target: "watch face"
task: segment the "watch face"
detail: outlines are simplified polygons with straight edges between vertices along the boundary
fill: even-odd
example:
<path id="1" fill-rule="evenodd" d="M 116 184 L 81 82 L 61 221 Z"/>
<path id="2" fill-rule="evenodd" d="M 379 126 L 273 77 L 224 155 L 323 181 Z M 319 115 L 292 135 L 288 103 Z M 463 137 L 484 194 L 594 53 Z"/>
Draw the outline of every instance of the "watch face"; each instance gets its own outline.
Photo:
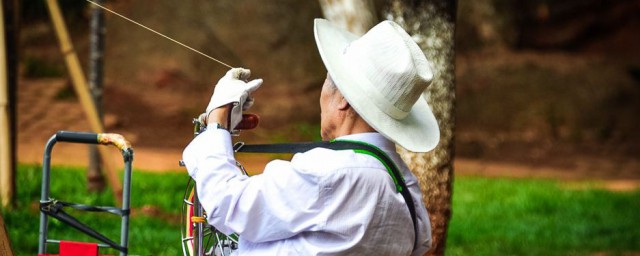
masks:
<path id="1" fill-rule="evenodd" d="M 213 123 L 213 126 L 214 124 L 216 129 L 219 129 L 228 130 L 219 123 Z"/>

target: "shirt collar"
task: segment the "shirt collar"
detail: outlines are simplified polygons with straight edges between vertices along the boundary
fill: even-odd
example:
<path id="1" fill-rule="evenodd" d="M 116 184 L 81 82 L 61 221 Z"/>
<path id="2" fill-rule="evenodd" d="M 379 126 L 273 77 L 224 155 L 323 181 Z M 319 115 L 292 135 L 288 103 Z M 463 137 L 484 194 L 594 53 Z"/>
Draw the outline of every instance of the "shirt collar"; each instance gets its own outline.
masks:
<path id="1" fill-rule="evenodd" d="M 379 133 L 375 132 L 369 132 L 367 133 L 363 133 L 353 134 L 342 136 L 335 139 L 338 140 L 349 140 L 360 141 L 368 143 L 373 145 L 385 151 L 396 152 L 395 144 L 391 141 L 386 138 Z"/>

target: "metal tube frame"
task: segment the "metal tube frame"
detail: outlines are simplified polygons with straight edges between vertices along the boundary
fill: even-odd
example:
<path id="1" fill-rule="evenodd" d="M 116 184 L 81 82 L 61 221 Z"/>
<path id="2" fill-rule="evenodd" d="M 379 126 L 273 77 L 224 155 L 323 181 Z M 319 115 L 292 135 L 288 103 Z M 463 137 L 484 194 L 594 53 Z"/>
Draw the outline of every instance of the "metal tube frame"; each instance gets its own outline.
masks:
<path id="1" fill-rule="evenodd" d="M 204 223 L 198 221 L 195 225 L 194 233 L 193 238 L 194 236 L 194 251 L 196 256 L 204 256 L 203 235 L 203 229 Z M 194 198 L 193 202 L 194 212 L 194 216 L 203 217 L 204 213 L 202 205 L 200 203 L 198 198 L 196 186 L 194 186 Z"/>
<path id="2" fill-rule="evenodd" d="M 194 248 L 194 252 L 196 256 L 204 256 L 203 235 L 204 223 L 200 222 L 196 222 L 193 234 Z M 197 185 L 194 179 L 194 185 L 193 189 L 194 193 L 193 202 L 193 208 L 194 216 L 204 217 L 204 211 L 202 206 L 200 203 L 197 191 Z M 202 132 L 202 123 L 199 118 L 193 120 L 194 126 L 194 137 L 195 137 Z"/>
<path id="3" fill-rule="evenodd" d="M 127 214 L 121 215 L 121 226 L 120 245 L 128 250 L 128 241 L 129 219 L 130 203 L 131 181 L 131 175 L 133 156 L 133 150 L 131 148 L 122 151 L 123 158 L 125 163 L 124 168 L 124 179 L 122 199 L 122 211 Z M 50 173 L 51 153 L 55 144 L 58 141 L 57 134 L 51 137 L 46 144 L 43 161 L 41 195 L 40 203 L 45 202 L 49 200 L 50 190 Z M 56 240 L 47 240 L 48 228 L 48 217 L 42 210 L 40 213 L 40 221 L 38 245 L 38 254 L 44 254 L 46 251 L 46 243 L 60 243 Z M 118 255 L 123 256 L 127 255 L 127 253 L 121 251 Z M 90 144 L 99 144 L 97 139 L 95 143 L 88 143 Z M 74 143 L 86 143 L 88 142 L 71 142 Z M 99 246 L 104 247 L 101 243 Z"/>

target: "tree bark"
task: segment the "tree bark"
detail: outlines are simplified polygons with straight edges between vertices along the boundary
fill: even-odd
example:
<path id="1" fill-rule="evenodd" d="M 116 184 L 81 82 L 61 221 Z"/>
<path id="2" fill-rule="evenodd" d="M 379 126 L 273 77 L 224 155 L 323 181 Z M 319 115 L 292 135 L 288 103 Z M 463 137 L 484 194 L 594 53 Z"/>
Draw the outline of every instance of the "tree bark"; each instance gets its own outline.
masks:
<path id="1" fill-rule="evenodd" d="M 365 33 L 376 24 L 378 20 L 375 9 L 374 4 L 372 0 L 319 0 L 322 10 L 324 16 L 333 23 L 357 35 L 362 35 Z"/>
<path id="2" fill-rule="evenodd" d="M 441 133 L 440 144 L 432 151 L 425 154 L 412 152 L 399 148 L 399 152 L 418 178 L 423 192 L 423 199 L 430 214 L 432 229 L 432 248 L 428 255 L 443 255 L 445 250 L 448 223 L 452 213 L 451 204 L 453 175 L 455 112 L 455 75 L 454 68 L 455 62 L 454 39 L 457 2 L 453 0 L 432 0 L 428 1 L 406 0 L 390 0 L 383 10 L 383 16 L 393 20 L 402 26 L 414 39 L 422 49 L 434 68 L 434 80 L 425 93 L 434 114 L 439 123 Z"/>
<path id="3" fill-rule="evenodd" d="M 104 37 L 105 33 L 104 14 L 102 9 L 92 5 L 92 14 L 90 26 L 91 28 L 90 36 L 89 83 L 90 90 L 93 97 L 100 120 L 103 120 L 104 110 L 102 98 L 103 92 L 103 75 Z M 105 178 L 102 173 L 101 166 L 100 156 L 96 145 L 89 145 L 89 162 L 87 172 L 87 190 L 96 192 L 103 191 L 106 186 Z M 103 0 L 95 0 L 96 3 L 103 4 Z"/>
<path id="4" fill-rule="evenodd" d="M 390 0 L 382 7 L 382 16 L 395 21 L 403 27 L 416 41 L 433 65 L 435 77 L 434 81 L 425 93 L 429 103 L 439 123 L 441 134 L 440 144 L 430 153 L 414 153 L 398 147 L 398 151 L 414 173 L 418 178 L 423 194 L 423 200 L 430 214 L 432 229 L 432 248 L 428 254 L 433 255 L 444 255 L 448 223 L 451 216 L 451 202 L 453 175 L 454 141 L 455 119 L 454 113 L 455 99 L 455 77 L 454 68 L 455 60 L 454 43 L 456 12 L 457 4 L 455 0 L 436 0 L 428 1 L 406 0 Z M 354 33 L 362 35 L 377 23 L 375 12 L 374 3 L 368 0 L 319 0 L 326 18 Z"/>

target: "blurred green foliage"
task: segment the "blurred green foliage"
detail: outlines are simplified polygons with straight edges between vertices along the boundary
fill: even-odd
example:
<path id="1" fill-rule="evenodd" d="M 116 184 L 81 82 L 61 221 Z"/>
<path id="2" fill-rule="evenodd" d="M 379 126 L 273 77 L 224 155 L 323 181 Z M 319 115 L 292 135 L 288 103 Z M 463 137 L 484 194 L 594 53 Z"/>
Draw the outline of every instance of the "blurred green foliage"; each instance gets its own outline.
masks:
<path id="1" fill-rule="evenodd" d="M 62 64 L 54 64 L 39 58 L 31 57 L 26 57 L 23 63 L 24 71 L 24 76 L 30 78 L 58 77 L 61 77 L 64 73 L 64 69 Z"/>
<path id="2" fill-rule="evenodd" d="M 46 1 L 42 0 L 28 0 L 26 1 L 20 1 L 20 15 L 22 21 L 28 23 L 36 21 L 49 20 L 49 15 L 46 3 Z M 89 2 L 84 1 L 70 0 L 58 0 L 58 5 L 59 3 L 61 9 L 64 13 L 65 19 L 68 21 L 74 21 L 80 19 L 86 19 L 84 16 L 85 8 Z"/>
<path id="3" fill-rule="evenodd" d="M 62 101 L 71 100 L 76 100 L 76 95 L 74 89 L 70 83 L 68 82 L 65 86 L 59 89 L 56 93 L 54 97 L 55 100 L 64 100 Z"/>

